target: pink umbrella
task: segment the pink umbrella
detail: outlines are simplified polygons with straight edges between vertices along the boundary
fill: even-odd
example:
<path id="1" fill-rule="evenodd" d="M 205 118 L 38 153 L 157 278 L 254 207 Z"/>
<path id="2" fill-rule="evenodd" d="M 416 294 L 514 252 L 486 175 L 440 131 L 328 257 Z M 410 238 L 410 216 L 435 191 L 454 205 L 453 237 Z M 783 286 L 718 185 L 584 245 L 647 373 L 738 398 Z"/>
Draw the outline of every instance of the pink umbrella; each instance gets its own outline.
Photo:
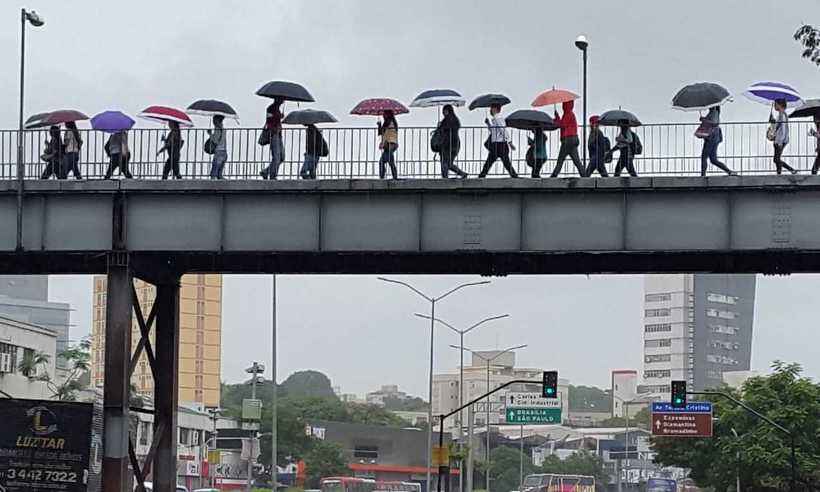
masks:
<path id="1" fill-rule="evenodd" d="M 81 120 L 89 120 L 88 116 L 81 112 L 74 110 L 59 110 L 49 113 L 48 115 L 43 121 L 45 126 L 52 125 L 57 125 L 69 122 L 75 122 Z"/>
<path id="2" fill-rule="evenodd" d="M 174 122 L 187 127 L 194 126 L 189 116 L 184 112 L 178 109 L 164 106 L 156 106 L 150 106 L 138 114 L 137 116 L 144 119 L 163 123 Z"/>
<path id="3" fill-rule="evenodd" d="M 371 99 L 366 99 L 357 104 L 349 114 L 356 115 L 381 116 L 385 110 L 390 110 L 395 114 L 400 114 L 409 113 L 409 110 L 401 103 L 393 99 L 387 98 L 375 98 Z"/>

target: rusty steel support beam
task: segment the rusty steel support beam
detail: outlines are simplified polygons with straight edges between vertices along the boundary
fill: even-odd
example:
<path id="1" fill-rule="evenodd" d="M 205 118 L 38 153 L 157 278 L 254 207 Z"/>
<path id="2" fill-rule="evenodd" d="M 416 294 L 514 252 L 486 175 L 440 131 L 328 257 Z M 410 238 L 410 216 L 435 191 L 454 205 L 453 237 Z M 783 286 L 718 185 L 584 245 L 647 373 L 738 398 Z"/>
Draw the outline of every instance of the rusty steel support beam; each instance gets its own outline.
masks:
<path id="1" fill-rule="evenodd" d="M 109 257 L 107 279 L 107 293 L 105 343 L 104 414 L 104 450 L 102 475 L 103 489 L 107 492 L 118 492 L 127 490 L 130 480 L 129 473 L 129 404 L 130 394 L 129 367 L 131 352 L 132 291 L 131 289 L 132 277 L 126 254 L 112 253 Z"/>
<path id="2" fill-rule="evenodd" d="M 176 484 L 177 462 L 177 429 L 179 342 L 179 315 L 180 275 L 165 279 L 156 285 L 156 297 L 155 304 L 157 311 L 155 326 L 155 344 L 156 372 L 161 376 L 155 380 L 154 394 L 155 426 L 163 428 L 163 432 L 155 437 L 157 445 L 153 461 L 153 478 L 154 490 L 158 492 L 174 492 Z"/>

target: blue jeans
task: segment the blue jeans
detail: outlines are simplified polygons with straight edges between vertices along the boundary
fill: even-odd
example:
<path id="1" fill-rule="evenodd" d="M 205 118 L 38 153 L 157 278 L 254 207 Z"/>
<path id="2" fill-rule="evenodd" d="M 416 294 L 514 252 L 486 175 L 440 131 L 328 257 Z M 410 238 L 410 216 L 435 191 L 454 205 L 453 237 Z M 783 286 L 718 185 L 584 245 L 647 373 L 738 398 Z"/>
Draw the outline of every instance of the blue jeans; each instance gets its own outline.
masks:
<path id="1" fill-rule="evenodd" d="M 721 140 L 716 134 L 712 135 L 704 140 L 701 156 L 701 176 L 706 176 L 706 173 L 709 161 L 714 165 L 728 174 L 733 173 L 726 165 L 719 161 L 717 153 Z"/>
<path id="2" fill-rule="evenodd" d="M 304 179 L 316 179 L 316 171 L 319 160 L 319 156 L 312 155 L 305 153 L 304 156 L 304 160 L 302 168 L 300 171 L 300 176 Z"/>
<path id="3" fill-rule="evenodd" d="M 73 173 L 74 177 L 77 179 L 81 179 L 81 175 L 78 164 L 79 162 L 79 152 L 68 152 L 63 155 L 62 170 L 62 179 L 66 179 L 69 173 Z"/>
<path id="4" fill-rule="evenodd" d="M 380 179 L 384 179 L 386 172 L 385 164 L 389 164 L 393 179 L 397 179 L 397 171 L 394 154 L 398 147 L 396 144 L 385 144 L 379 163 L 379 173 Z"/>
<path id="5" fill-rule="evenodd" d="M 277 179 L 279 168 L 284 158 L 284 146 L 281 133 L 275 133 L 271 135 L 270 148 L 271 156 L 270 165 L 264 169 L 261 173 L 265 179 Z"/>
<path id="6" fill-rule="evenodd" d="M 210 179 L 223 179 L 224 166 L 227 160 L 227 153 L 225 150 L 221 150 L 214 153 L 212 160 L 212 164 L 210 172 Z"/>

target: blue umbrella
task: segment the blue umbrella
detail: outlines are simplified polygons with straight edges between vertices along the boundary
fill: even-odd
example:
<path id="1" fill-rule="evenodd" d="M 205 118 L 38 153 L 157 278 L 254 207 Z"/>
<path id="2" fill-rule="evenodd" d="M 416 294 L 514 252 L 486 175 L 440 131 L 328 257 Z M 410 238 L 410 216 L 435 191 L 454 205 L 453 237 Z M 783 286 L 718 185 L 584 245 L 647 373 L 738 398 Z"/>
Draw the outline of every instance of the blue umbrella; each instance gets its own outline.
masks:
<path id="1" fill-rule="evenodd" d="M 753 83 L 743 94 L 752 101 L 768 105 L 779 99 L 785 100 L 789 108 L 801 105 L 802 99 L 798 91 L 793 87 L 787 84 L 781 82 L 767 81 Z"/>
<path id="2" fill-rule="evenodd" d="M 127 115 L 119 111 L 106 111 L 101 113 L 100 113 L 91 118 L 91 125 L 93 129 L 109 133 L 116 133 L 122 131 L 131 129 L 135 123 L 133 119 Z"/>

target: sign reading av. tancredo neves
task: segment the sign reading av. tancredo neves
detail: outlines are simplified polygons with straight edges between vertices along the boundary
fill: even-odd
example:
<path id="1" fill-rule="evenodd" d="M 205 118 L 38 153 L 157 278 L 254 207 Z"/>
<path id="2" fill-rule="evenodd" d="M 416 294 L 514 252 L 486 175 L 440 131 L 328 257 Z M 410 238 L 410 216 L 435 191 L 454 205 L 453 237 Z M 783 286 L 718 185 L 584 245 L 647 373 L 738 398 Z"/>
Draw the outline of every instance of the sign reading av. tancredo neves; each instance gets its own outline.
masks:
<path id="1" fill-rule="evenodd" d="M 32 400 L 0 399 L 0 491 L 13 492 L 65 491 L 70 492 L 85 492 L 87 488 L 93 409 L 92 404 Z"/>

